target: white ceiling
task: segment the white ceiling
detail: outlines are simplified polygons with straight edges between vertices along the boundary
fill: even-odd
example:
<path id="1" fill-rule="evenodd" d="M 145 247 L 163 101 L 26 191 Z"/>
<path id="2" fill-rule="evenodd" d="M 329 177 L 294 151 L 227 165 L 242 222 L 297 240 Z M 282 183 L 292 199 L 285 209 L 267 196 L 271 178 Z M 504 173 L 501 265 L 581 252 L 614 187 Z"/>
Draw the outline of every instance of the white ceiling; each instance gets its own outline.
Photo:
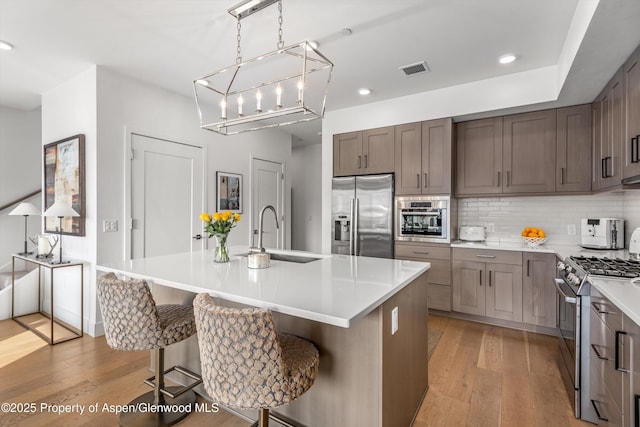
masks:
<path id="1" fill-rule="evenodd" d="M 578 2 L 595 2 L 587 0 L 283 0 L 284 38 L 286 45 L 306 39 L 319 41 L 320 51 L 335 63 L 327 103 L 327 111 L 553 65 L 558 62 Z M 40 95 L 96 64 L 191 97 L 193 79 L 234 63 L 236 52 L 236 20 L 225 11 L 238 2 L 231 0 L 0 0 L 0 38 L 16 46 L 12 52 L 0 51 L 0 105 L 28 111 L 40 105 Z M 591 101 L 640 40 L 640 0 L 602 0 L 574 60 L 558 102 L 565 105 Z M 277 41 L 277 6 L 272 6 L 242 21 L 242 52 L 245 59 L 276 49 Z M 297 144 L 319 142 L 320 123 L 309 126 L 291 127 Z M 425 60 L 430 73 L 407 77 L 399 70 L 400 66 Z M 519 60 L 508 66 L 498 65 L 496 58 L 506 52 L 516 53 Z M 369 87 L 373 93 L 365 98 L 356 93 L 359 87 Z M 353 31 L 348 37 L 342 33 L 346 27 Z"/>

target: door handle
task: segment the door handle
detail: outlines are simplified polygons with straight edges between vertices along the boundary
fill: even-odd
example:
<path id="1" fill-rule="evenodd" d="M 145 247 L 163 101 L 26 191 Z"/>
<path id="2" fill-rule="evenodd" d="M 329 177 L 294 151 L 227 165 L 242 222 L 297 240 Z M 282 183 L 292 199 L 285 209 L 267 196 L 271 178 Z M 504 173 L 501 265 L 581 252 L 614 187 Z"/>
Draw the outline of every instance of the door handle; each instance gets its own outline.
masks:
<path id="1" fill-rule="evenodd" d="M 596 413 L 596 416 L 601 420 L 607 422 L 609 421 L 608 418 L 604 417 L 600 412 L 598 409 L 598 405 L 596 405 L 596 403 L 600 404 L 601 402 L 591 399 L 591 402 L 593 406 Z"/>
<path id="2" fill-rule="evenodd" d="M 357 169 L 361 169 L 361 166 L 362 156 L 358 156 Z"/>
<path id="3" fill-rule="evenodd" d="M 423 252 L 417 251 L 413 251 L 414 254 L 425 255 L 427 255 L 431 252 Z"/>
<path id="4" fill-rule="evenodd" d="M 501 185 L 501 172 L 499 171 L 497 171 L 497 187 L 500 187 Z"/>
<path id="5" fill-rule="evenodd" d="M 571 297 L 566 294 L 561 288 L 561 284 L 564 284 L 563 280 L 557 278 L 553 280 L 556 287 L 556 291 L 564 298 L 565 302 L 572 304 L 577 304 L 577 300 L 575 297 Z"/>
<path id="6" fill-rule="evenodd" d="M 482 286 L 482 272 L 483 271 L 479 270 L 479 285 Z"/>
<path id="7" fill-rule="evenodd" d="M 493 255 L 486 255 L 476 254 L 476 257 L 481 258 L 487 258 L 492 259 L 497 257 Z"/>
<path id="8" fill-rule="evenodd" d="M 493 286 L 492 285 L 492 272 L 493 271 L 489 270 L 489 287 Z"/>
<path id="9" fill-rule="evenodd" d="M 596 344 L 591 344 L 592 349 L 596 355 L 598 359 L 603 360 L 610 360 L 606 357 L 602 356 L 598 349 L 599 346 L 595 345 Z"/>
<path id="10" fill-rule="evenodd" d="M 200 234 L 198 234 L 192 237 L 192 238 L 196 240 L 200 240 L 202 239 L 202 235 Z"/>
<path id="11" fill-rule="evenodd" d="M 625 369 L 621 367 L 620 356 L 620 341 L 621 341 L 620 337 L 623 335 L 627 335 L 627 333 L 623 331 L 616 331 L 615 334 L 615 341 L 614 366 L 616 371 L 618 371 L 627 373 L 630 371 L 627 369 Z"/>
<path id="12" fill-rule="evenodd" d="M 640 161 L 640 157 L 638 153 L 638 142 L 640 138 L 640 135 L 635 136 L 637 137 L 631 138 L 630 144 L 631 142 L 631 163 L 637 163 Z"/>
<path id="13" fill-rule="evenodd" d="M 559 184 L 564 185 L 565 181 L 564 183 L 565 168 L 563 166 L 561 169 L 561 183 Z"/>
<path id="14" fill-rule="evenodd" d="M 416 184 L 416 188 L 419 188 L 420 186 L 420 178 L 419 174 L 420 176 L 419 172 L 417 175 L 416 173 L 416 179 L 417 177 Z"/>
<path id="15" fill-rule="evenodd" d="M 423 188 L 426 188 L 428 185 L 428 174 L 426 173 L 424 173 L 424 183 Z"/>
<path id="16" fill-rule="evenodd" d="M 507 171 L 507 173 L 506 186 L 509 187 L 510 185 L 510 171 Z"/>
<path id="17" fill-rule="evenodd" d="M 364 157 L 364 168 L 366 169 L 368 166 L 368 155 L 365 154 Z"/>

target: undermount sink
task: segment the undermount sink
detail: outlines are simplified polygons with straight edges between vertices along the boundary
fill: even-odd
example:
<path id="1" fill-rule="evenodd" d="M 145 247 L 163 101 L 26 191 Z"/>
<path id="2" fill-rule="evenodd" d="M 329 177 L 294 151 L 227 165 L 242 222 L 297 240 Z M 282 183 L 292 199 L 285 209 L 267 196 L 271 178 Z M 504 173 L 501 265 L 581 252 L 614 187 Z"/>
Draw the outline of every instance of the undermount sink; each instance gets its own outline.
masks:
<path id="1" fill-rule="evenodd" d="M 304 256 L 288 254 L 273 253 L 267 252 L 270 256 L 270 259 L 273 260 L 289 262 L 298 263 L 307 263 L 322 259 L 317 257 Z M 245 257 L 249 254 L 245 253 L 241 254 L 239 255 Z"/>

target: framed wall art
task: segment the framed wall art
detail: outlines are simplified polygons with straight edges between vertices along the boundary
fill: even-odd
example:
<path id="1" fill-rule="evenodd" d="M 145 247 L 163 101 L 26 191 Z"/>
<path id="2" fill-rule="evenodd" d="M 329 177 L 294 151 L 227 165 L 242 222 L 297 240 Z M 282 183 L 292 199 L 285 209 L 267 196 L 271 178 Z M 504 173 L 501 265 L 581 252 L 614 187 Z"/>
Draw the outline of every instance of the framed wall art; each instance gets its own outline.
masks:
<path id="1" fill-rule="evenodd" d="M 216 172 L 217 190 L 217 198 L 216 211 L 230 211 L 234 213 L 242 213 L 242 175 L 223 172 Z"/>
<path id="2" fill-rule="evenodd" d="M 70 204 L 79 215 L 78 217 L 63 219 L 61 233 L 66 235 L 85 236 L 85 168 L 84 145 L 85 139 L 84 135 L 80 134 L 44 146 L 44 211 L 52 206 L 56 200 L 63 200 Z M 53 217 L 45 217 L 45 232 L 58 233 L 59 219 Z"/>

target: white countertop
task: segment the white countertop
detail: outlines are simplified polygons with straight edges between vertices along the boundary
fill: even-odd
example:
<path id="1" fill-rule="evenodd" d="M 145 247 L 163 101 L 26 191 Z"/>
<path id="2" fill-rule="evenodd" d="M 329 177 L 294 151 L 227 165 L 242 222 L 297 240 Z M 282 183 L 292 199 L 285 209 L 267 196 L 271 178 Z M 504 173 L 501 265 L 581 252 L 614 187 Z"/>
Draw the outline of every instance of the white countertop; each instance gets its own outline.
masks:
<path id="1" fill-rule="evenodd" d="M 533 248 L 524 243 L 488 241 L 482 242 L 470 242 L 456 241 L 451 243 L 451 247 L 456 248 L 467 248 L 488 249 L 514 251 L 548 253 L 553 253 L 562 259 L 571 256 L 592 256 L 612 258 L 628 258 L 628 250 L 600 250 L 583 248 L 577 245 L 569 245 L 551 244 L 548 242 Z"/>
<path id="2" fill-rule="evenodd" d="M 605 296 L 624 313 L 637 324 L 640 325 L 640 282 L 633 283 L 629 280 L 621 279 L 612 279 L 600 276 L 589 276 L 589 282 L 593 286 Z"/>
<path id="3" fill-rule="evenodd" d="M 132 278 L 146 279 L 158 284 L 195 293 L 205 292 L 222 299 L 253 306 L 264 307 L 273 311 L 346 328 L 365 316 L 430 268 L 430 264 L 422 262 L 339 255 L 321 255 L 292 251 L 272 251 L 282 253 L 321 257 L 319 260 L 304 264 L 272 260 L 269 269 L 248 269 L 246 257 L 232 255 L 230 263 L 214 264 L 212 251 L 198 251 L 190 253 L 184 253 L 97 265 L 99 271 L 119 273 Z M 232 254 L 247 253 L 246 247 L 231 247 Z"/>

